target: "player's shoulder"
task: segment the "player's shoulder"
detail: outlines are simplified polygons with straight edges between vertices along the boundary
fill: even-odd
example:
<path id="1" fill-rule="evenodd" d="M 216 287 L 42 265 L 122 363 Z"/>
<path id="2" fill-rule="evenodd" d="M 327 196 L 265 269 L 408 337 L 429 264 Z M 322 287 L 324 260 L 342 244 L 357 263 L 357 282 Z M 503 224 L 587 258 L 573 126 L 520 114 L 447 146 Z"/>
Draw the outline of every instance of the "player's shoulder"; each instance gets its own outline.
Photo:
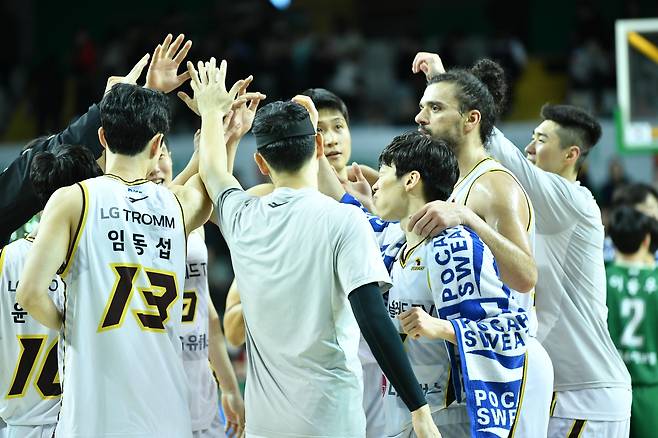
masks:
<path id="1" fill-rule="evenodd" d="M 476 233 L 466 226 L 459 225 L 447 228 L 438 235 L 430 239 L 428 246 L 434 254 L 440 253 L 442 254 L 448 252 L 452 254 L 458 252 L 467 250 L 471 251 L 475 248 L 484 249 L 484 243 Z"/>

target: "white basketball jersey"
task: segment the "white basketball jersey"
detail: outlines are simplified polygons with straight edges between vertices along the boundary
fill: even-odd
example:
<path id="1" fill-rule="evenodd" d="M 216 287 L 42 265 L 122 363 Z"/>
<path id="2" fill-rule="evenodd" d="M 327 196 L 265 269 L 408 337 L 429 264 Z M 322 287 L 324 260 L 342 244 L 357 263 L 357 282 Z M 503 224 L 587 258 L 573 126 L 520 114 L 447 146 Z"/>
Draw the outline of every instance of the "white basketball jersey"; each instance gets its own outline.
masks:
<path id="1" fill-rule="evenodd" d="M 459 204 L 466 205 L 472 188 L 475 183 L 482 175 L 492 172 L 503 172 L 513 177 L 525 195 L 530 213 L 530 219 L 527 225 L 527 229 L 533 254 L 535 247 L 535 223 L 533 207 L 529 197 L 516 177 L 500 163 L 491 157 L 487 157 L 481 161 L 462 179 L 456 184 L 448 202 L 454 202 Z M 535 306 L 535 293 L 534 289 L 527 293 L 521 293 L 511 288 L 512 295 L 520 307 L 526 311 L 529 317 L 530 325 L 530 333 L 532 337 L 536 336 L 538 323 Z"/>
<path id="2" fill-rule="evenodd" d="M 32 237 L 15 241 L 3 248 L 0 257 L 0 416 L 9 424 L 15 426 L 35 426 L 56 424 L 61 393 L 57 363 L 57 348 L 58 332 L 42 325 L 27 313 L 16 301 L 16 290 L 28 253 L 32 246 Z M 49 285 L 49 294 L 60 311 L 65 286 L 57 275 Z"/>
<path id="3" fill-rule="evenodd" d="M 62 405 L 56 437 L 93 437 L 108 436 L 139 437 L 191 437 L 187 381 L 183 367 L 181 346 L 182 288 L 185 272 L 186 237 L 181 207 L 174 195 L 167 189 L 145 180 L 126 182 L 115 176 L 107 175 L 79 182 L 84 198 L 82 218 L 62 276 L 67 285 L 63 336 Z"/>
<path id="4" fill-rule="evenodd" d="M 195 431 L 209 428 L 213 420 L 218 414 L 218 401 L 217 384 L 212 374 L 208 358 L 209 322 L 208 306 L 212 304 L 209 293 L 207 270 L 208 253 L 206 245 L 201 232 L 195 231 L 190 233 L 187 245 L 187 259 L 183 297 L 183 309 L 181 338 L 184 368 L 188 379 L 192 428 Z"/>

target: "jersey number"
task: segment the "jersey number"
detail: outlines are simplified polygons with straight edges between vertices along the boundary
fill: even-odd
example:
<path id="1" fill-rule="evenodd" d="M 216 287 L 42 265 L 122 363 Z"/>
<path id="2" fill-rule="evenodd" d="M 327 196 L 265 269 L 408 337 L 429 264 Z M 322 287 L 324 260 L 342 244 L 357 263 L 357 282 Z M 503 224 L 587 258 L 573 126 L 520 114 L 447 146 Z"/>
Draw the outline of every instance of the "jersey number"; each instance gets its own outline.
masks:
<path id="1" fill-rule="evenodd" d="M 622 318 L 631 318 L 624 327 L 621 338 L 621 344 L 627 347 L 634 348 L 640 348 L 644 343 L 644 337 L 635 333 L 644 318 L 645 312 L 645 304 L 643 300 L 635 298 L 625 298 L 621 300 L 620 313 Z"/>
<path id="2" fill-rule="evenodd" d="M 24 396 L 29 382 L 36 368 L 37 361 L 46 342 L 47 336 L 18 336 L 18 340 L 21 347 L 20 356 L 14 372 L 14 377 L 7 394 L 7 398 L 15 398 Z M 57 342 L 54 342 L 43 361 L 37 374 L 35 385 L 38 391 L 43 398 L 50 398 L 60 396 L 61 390 L 57 376 L 58 371 L 57 356 Z"/>
<path id="3" fill-rule="evenodd" d="M 116 276 L 114 287 L 110 295 L 110 299 L 106 306 L 103 317 L 99 326 L 99 331 L 120 327 L 123 322 L 128 304 L 133 294 L 135 287 L 135 280 L 139 271 L 143 269 L 150 283 L 149 287 L 144 288 L 138 287 L 144 303 L 150 309 L 142 311 L 132 310 L 136 320 L 143 329 L 161 331 L 165 329 L 164 325 L 169 318 L 169 309 L 178 296 L 178 290 L 175 275 L 170 272 L 158 271 L 137 265 L 127 264 L 116 264 L 111 266 Z"/>
<path id="4" fill-rule="evenodd" d="M 197 305 L 197 295 L 195 290 L 191 290 L 183 292 L 183 311 L 182 322 L 189 323 L 194 321 Z"/>

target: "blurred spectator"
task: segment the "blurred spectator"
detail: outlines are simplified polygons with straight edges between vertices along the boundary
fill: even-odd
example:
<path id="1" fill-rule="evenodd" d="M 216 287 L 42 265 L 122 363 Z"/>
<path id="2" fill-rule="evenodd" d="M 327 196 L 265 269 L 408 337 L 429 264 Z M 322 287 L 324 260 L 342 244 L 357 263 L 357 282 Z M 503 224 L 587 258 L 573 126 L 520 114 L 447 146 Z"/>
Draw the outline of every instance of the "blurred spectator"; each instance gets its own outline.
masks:
<path id="1" fill-rule="evenodd" d="M 609 163 L 608 178 L 601 188 L 600 193 L 599 205 L 605 209 L 611 205 L 615 191 L 628 183 L 628 179 L 625 173 L 625 170 L 620 159 L 614 157 Z"/>

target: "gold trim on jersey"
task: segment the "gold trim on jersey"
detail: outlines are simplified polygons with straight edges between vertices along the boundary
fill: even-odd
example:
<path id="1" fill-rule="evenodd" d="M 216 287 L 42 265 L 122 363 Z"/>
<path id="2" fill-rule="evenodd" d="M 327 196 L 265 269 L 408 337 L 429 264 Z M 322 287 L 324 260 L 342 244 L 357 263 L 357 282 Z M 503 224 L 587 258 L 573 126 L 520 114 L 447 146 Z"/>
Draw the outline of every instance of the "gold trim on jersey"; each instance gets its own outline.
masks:
<path id="1" fill-rule="evenodd" d="M 0 249 L 0 279 L 2 275 L 3 266 L 4 268 L 4 263 L 6 252 L 6 246 Z"/>
<path id="2" fill-rule="evenodd" d="M 527 377 L 528 360 L 528 352 L 526 351 L 524 360 L 523 375 L 522 379 L 518 404 L 517 406 L 515 419 L 512 427 L 509 434 L 509 438 L 514 438 L 516 427 L 518 423 L 520 416 L 522 408 L 525 393 Z"/>
<path id="3" fill-rule="evenodd" d="M 28 235 L 24 237 L 25 240 L 31 243 L 33 243 L 35 239 L 35 237 L 30 235 Z"/>
<path id="4" fill-rule="evenodd" d="M 145 274 L 149 281 L 149 286 L 145 287 L 138 287 L 137 289 L 140 293 L 143 303 L 148 307 L 156 309 L 154 310 L 144 310 L 132 309 L 132 312 L 138 324 L 142 330 L 161 333 L 167 330 L 166 325 L 170 318 L 170 309 L 179 298 L 179 290 L 177 277 L 174 272 L 149 268 L 142 266 Z M 143 322 L 139 315 L 146 317 L 150 316 L 158 318 L 162 317 L 159 305 L 150 303 L 144 292 L 150 292 L 154 300 L 158 300 L 164 298 L 167 293 L 171 292 L 166 286 L 153 284 L 152 279 L 148 276 L 149 273 L 161 274 L 169 278 L 173 278 L 174 297 L 167 305 L 164 311 L 166 317 L 161 320 L 162 328 L 156 327 L 150 327 Z M 156 291 L 162 292 L 156 296 Z"/>
<path id="5" fill-rule="evenodd" d="M 36 375 L 37 377 L 34 382 L 34 386 L 39 394 L 43 399 L 50 399 L 57 398 L 61 397 L 61 389 L 60 394 L 52 395 L 44 395 L 39 385 L 39 381 L 41 376 L 43 375 L 44 369 L 47 364 L 49 358 L 52 353 L 53 348 L 57 350 L 58 342 L 56 338 L 46 350 L 45 356 L 42 362 Z M 53 380 L 53 381 L 49 383 L 55 384 L 61 387 L 58 369 Z M 55 350 L 54 363 L 55 367 L 57 367 L 57 353 Z"/>
<path id="6" fill-rule="evenodd" d="M 584 431 L 587 420 L 574 420 L 574 422 L 570 430 L 567 435 L 567 438 L 580 438 Z"/>
<path id="7" fill-rule="evenodd" d="M 187 259 L 187 247 L 188 235 L 186 227 L 184 210 L 180 201 L 176 195 L 175 193 L 171 192 L 171 193 L 177 202 L 180 208 L 184 234 L 185 242 L 185 259 Z"/>
<path id="8" fill-rule="evenodd" d="M 87 189 L 82 181 L 76 184 L 81 188 L 83 199 L 82 209 L 80 219 L 76 230 L 72 239 L 73 243 L 68 252 L 64 266 L 60 268 L 61 272 L 60 276 L 65 277 L 68 273 L 70 269 L 80 241 L 87 218 L 89 205 L 89 197 Z"/>
<path id="9" fill-rule="evenodd" d="M 459 186 L 464 183 L 471 174 L 483 163 L 489 160 L 493 160 L 493 158 L 491 157 L 486 157 L 480 161 L 462 178 L 457 182 L 453 188 L 453 192 L 456 191 Z"/>
<path id="10" fill-rule="evenodd" d="M 10 399 L 23 397 L 30 385 L 36 366 L 38 360 L 39 360 L 44 342 L 48 337 L 47 335 L 17 335 L 16 337 L 20 346 L 20 350 L 13 374 L 11 379 L 8 391 L 5 396 L 6 399 Z M 22 392 L 18 394 L 9 395 L 15 384 L 18 372 L 23 360 L 23 356 L 26 350 L 25 345 L 20 339 L 40 339 L 39 347 L 30 365 L 30 369 L 23 383 Z"/>
<path id="11" fill-rule="evenodd" d="M 554 411 L 556 406 L 557 398 L 557 392 L 554 391 L 552 397 L 551 404 L 550 402 L 550 407 L 549 416 L 553 416 Z"/>
<path id="12" fill-rule="evenodd" d="M 104 309 L 97 329 L 97 333 L 120 327 L 123 323 L 128 305 L 134 292 L 134 287 L 135 279 L 141 268 L 141 264 L 119 263 L 113 263 L 109 265 L 116 277 L 106 304 Z M 117 267 L 127 268 L 136 268 L 130 280 L 130 289 L 121 310 L 121 314 L 118 322 L 110 325 L 104 326 L 104 324 L 111 306 L 114 302 L 116 293 L 119 285 L 122 279 L 121 275 L 117 269 Z"/>
<path id="13" fill-rule="evenodd" d="M 502 172 L 512 177 L 517 183 L 521 189 L 523 193 L 525 198 L 528 211 L 528 222 L 526 228 L 526 232 L 530 231 L 533 220 L 533 210 L 531 202 L 525 190 L 518 180 L 509 170 L 505 169 L 491 169 L 483 173 L 473 180 L 464 200 L 463 205 L 466 206 L 471 191 L 477 180 L 488 173 L 495 172 Z"/>
<path id="14" fill-rule="evenodd" d="M 136 180 L 130 181 L 128 181 L 117 175 L 112 174 L 107 174 L 103 175 L 118 181 L 130 186 L 143 184 L 149 182 L 149 180 L 142 178 Z"/>
<path id="15" fill-rule="evenodd" d="M 426 241 L 424 240 L 419 241 L 416 245 L 409 249 L 407 249 L 408 246 L 406 242 L 403 247 L 400 251 L 400 256 L 399 260 L 402 267 L 405 269 L 406 265 L 416 249 L 422 245 Z M 406 253 L 405 255 L 405 251 L 406 249 Z"/>
<path id="16" fill-rule="evenodd" d="M 198 296 L 197 291 L 193 289 L 183 291 L 183 301 L 182 320 L 182 324 L 190 324 L 194 323 L 197 314 Z"/>

